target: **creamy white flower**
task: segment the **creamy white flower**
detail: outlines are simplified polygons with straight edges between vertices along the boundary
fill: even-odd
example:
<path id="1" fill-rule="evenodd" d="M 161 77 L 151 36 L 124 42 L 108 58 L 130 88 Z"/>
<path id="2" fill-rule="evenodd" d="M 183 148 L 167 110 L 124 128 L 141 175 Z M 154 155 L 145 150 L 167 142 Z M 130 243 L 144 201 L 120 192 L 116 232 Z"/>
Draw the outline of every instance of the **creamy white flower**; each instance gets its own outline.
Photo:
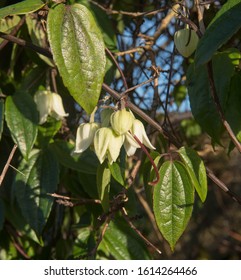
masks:
<path id="1" fill-rule="evenodd" d="M 134 115 L 130 112 L 125 109 L 121 109 L 123 110 L 119 110 L 113 113 L 110 118 L 110 122 L 113 129 L 117 135 L 121 135 L 125 134 L 131 129 L 134 119 Z"/>
<path id="2" fill-rule="evenodd" d="M 100 126 L 100 124 L 94 122 L 92 123 L 84 123 L 80 124 L 77 130 L 76 137 L 76 141 L 74 153 L 81 153 L 85 151 L 93 142 L 94 137 L 97 130 Z"/>
<path id="3" fill-rule="evenodd" d="M 114 131 L 110 128 L 106 127 L 102 127 L 96 131 L 94 138 L 94 144 L 95 152 L 101 164 L 102 163 L 103 163 L 106 157 L 107 157 L 110 163 L 111 164 L 116 161 L 119 155 L 121 147 L 122 146 L 124 141 L 124 137 L 116 135 Z"/>
<path id="4" fill-rule="evenodd" d="M 136 119 L 133 122 L 133 124 L 130 130 L 130 132 L 126 133 L 125 138 L 124 146 L 128 156 L 130 156 L 134 154 L 137 148 L 140 148 L 140 146 L 137 141 L 136 141 L 132 135 L 135 135 L 139 140 L 139 141 L 147 147 L 151 149 L 155 149 L 155 148 L 151 143 L 146 133 L 144 126 L 142 122 Z"/>
<path id="5" fill-rule="evenodd" d="M 42 124 L 47 121 L 47 118 L 49 115 L 54 117 L 54 118 L 58 120 L 62 119 L 68 115 L 65 111 L 63 106 L 62 99 L 58 94 L 46 90 L 44 91 L 38 91 L 34 96 L 34 100 L 37 106 L 39 113 L 40 120 L 39 123 Z"/>

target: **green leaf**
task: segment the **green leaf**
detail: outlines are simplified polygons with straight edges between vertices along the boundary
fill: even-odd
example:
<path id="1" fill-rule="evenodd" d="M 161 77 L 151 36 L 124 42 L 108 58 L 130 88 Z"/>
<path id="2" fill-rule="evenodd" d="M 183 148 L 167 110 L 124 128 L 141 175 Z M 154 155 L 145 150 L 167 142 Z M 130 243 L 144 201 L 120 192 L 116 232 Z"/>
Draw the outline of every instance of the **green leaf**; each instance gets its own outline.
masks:
<path id="1" fill-rule="evenodd" d="M 195 119 L 206 132 L 218 143 L 221 135 L 223 131 L 223 127 L 218 113 L 215 105 L 211 96 L 210 89 L 208 74 L 207 69 L 205 65 L 195 68 L 195 64 L 191 64 L 188 69 L 187 73 L 187 77 L 188 91 L 192 113 Z M 227 103 L 228 95 L 230 84 L 231 79 L 235 72 L 235 68 L 239 65 L 240 57 L 240 53 L 235 49 L 230 49 L 221 53 L 217 53 L 213 58 L 213 68 L 214 80 L 221 106 L 224 112 Z"/>
<path id="2" fill-rule="evenodd" d="M 48 121 L 46 122 L 42 125 L 38 127 L 38 132 L 37 143 L 42 147 L 46 147 L 51 141 L 56 134 L 58 132 L 62 125 L 62 121 L 57 121 L 56 119 L 52 118 L 48 118 Z"/>
<path id="3" fill-rule="evenodd" d="M 16 25 L 20 22 L 21 18 L 18 16 L 13 16 L 12 18 L 0 19 L 0 31 L 6 33 L 10 33 Z M 0 43 L 3 43 L 1 42 L 5 39 L 0 39 Z"/>
<path id="4" fill-rule="evenodd" d="M 97 171 L 97 186 L 99 197 L 99 198 L 101 201 L 102 206 L 105 212 L 107 212 L 109 209 L 109 193 L 110 189 L 111 173 L 107 163 L 105 162 L 98 166 Z"/>
<path id="5" fill-rule="evenodd" d="M 90 114 L 96 106 L 100 95 L 105 69 L 106 60 L 105 55 L 105 48 L 101 32 L 97 25 L 93 16 L 89 10 L 85 6 L 78 4 L 67 6 L 60 4 L 50 10 L 47 21 L 47 30 L 50 44 L 53 54 L 54 59 L 64 83 L 75 100 L 83 107 L 86 112 Z"/>
<path id="6" fill-rule="evenodd" d="M 23 156 L 27 158 L 33 146 L 37 136 L 38 114 L 37 110 L 36 105 L 32 98 L 29 94 L 18 93 L 14 95 L 7 97 L 6 102 L 6 107 L 5 112 L 7 124 L 11 132 L 12 137 L 14 141 L 18 146 Z"/>
<path id="7" fill-rule="evenodd" d="M 4 106 L 5 108 L 4 103 L 4 102 L 1 98 L 0 101 L 0 139 L 1 141 L 2 131 L 3 133 L 4 121 Z"/>
<path id="8" fill-rule="evenodd" d="M 74 149 L 74 145 L 65 141 L 58 140 L 53 143 L 51 143 L 49 147 L 53 152 L 61 164 L 66 167 L 77 171 L 89 174 L 96 174 L 97 167 L 99 163 L 95 153 L 90 150 L 89 149 L 79 155 L 71 155 Z"/>
<path id="9" fill-rule="evenodd" d="M 207 194 L 207 181 L 206 170 L 203 162 L 197 153 L 197 152 L 190 148 L 186 147 L 183 147 L 178 150 L 178 152 L 189 174 L 193 184 L 202 202 L 204 202 L 206 198 Z"/>
<path id="10" fill-rule="evenodd" d="M 56 191 L 59 177 L 59 170 L 57 161 L 55 157 L 52 152 L 48 149 L 42 151 L 34 150 L 31 153 L 28 161 L 23 159 L 18 169 L 20 172 L 17 173 L 14 183 L 15 195 L 23 215 L 26 220 L 39 237 L 40 236 L 46 223 L 50 213 L 53 202 L 53 198 L 47 193 L 53 193 Z"/>
<path id="11" fill-rule="evenodd" d="M 173 162 L 165 162 L 161 167 L 159 171 L 160 175 L 160 179 L 159 183 L 155 186 L 153 196 L 153 208 L 156 221 L 158 227 L 160 231 L 164 237 L 168 242 L 172 250 L 174 250 L 175 245 L 178 240 L 184 231 L 186 227 L 191 216 L 193 207 L 194 199 L 194 189 L 191 181 L 189 177 L 188 173 L 182 163 L 175 161 Z"/>
<path id="12" fill-rule="evenodd" d="M 187 90 L 186 86 L 179 84 L 177 85 L 176 85 L 174 89 L 172 94 L 174 98 L 174 100 L 177 106 L 180 107 L 180 106 L 185 99 L 187 95 Z"/>
<path id="13" fill-rule="evenodd" d="M 40 47 L 44 48 L 48 48 L 47 37 L 46 33 L 42 24 L 39 24 L 39 21 L 35 14 L 30 14 L 26 16 L 26 20 L 28 31 L 32 41 L 32 43 Z M 38 53 L 37 54 L 38 56 L 49 65 L 49 66 L 54 67 L 54 65 L 51 59 L 45 56 Z"/>
<path id="14" fill-rule="evenodd" d="M 115 162 L 111 164 L 108 163 L 108 166 L 111 172 L 111 174 L 113 177 L 120 185 L 125 186 L 124 174 L 124 170 L 122 170 L 122 169 L 118 163 Z"/>
<path id="15" fill-rule="evenodd" d="M 4 223 L 5 218 L 4 211 L 4 204 L 2 199 L 0 197 L 0 232 L 2 230 Z"/>
<path id="16" fill-rule="evenodd" d="M 100 245 L 99 249 L 103 249 L 103 247 L 108 248 L 104 250 L 107 255 L 108 253 L 117 260 L 147 260 L 151 259 L 145 244 L 135 232 L 123 221 L 119 219 L 114 222 L 110 222 L 103 239 Z"/>
<path id="17" fill-rule="evenodd" d="M 5 17 L 14 15 L 31 13 L 36 11 L 42 8 L 45 4 L 43 1 L 39 0 L 27 0 L 11 5 L 7 6 L 1 9 L 0 10 L 0 19 L 5 18 Z"/>
<path id="18" fill-rule="evenodd" d="M 203 37 L 200 39 L 195 55 L 195 63 L 197 67 L 208 62 L 212 57 L 215 52 L 235 34 L 241 27 L 241 20 L 240 22 L 241 14 L 241 4 L 240 0 L 228 0 L 219 11 L 209 25 L 205 32 Z"/>

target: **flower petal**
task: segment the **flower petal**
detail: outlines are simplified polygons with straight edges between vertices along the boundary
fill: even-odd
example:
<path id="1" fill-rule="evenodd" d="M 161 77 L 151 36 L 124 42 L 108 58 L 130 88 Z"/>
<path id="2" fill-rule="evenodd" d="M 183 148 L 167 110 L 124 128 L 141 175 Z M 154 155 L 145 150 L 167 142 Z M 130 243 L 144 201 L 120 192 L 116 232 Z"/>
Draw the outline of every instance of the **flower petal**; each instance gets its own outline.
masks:
<path id="1" fill-rule="evenodd" d="M 40 119 L 39 123 L 42 124 L 45 122 L 46 122 L 48 116 L 51 110 L 52 103 L 51 92 L 49 91 L 37 91 L 37 92 L 34 96 L 34 100 L 37 106 L 37 110 L 39 111 L 39 117 Z"/>
<path id="2" fill-rule="evenodd" d="M 128 139 L 125 139 L 124 146 L 126 152 L 128 156 L 131 156 L 135 154 L 137 148 L 129 143 L 130 142 L 126 140 Z"/>
<path id="3" fill-rule="evenodd" d="M 112 136 L 110 140 L 108 148 L 109 154 L 109 160 L 111 157 L 110 164 L 111 164 L 116 161 L 120 153 L 121 145 L 122 147 L 125 137 L 123 135 L 117 136 L 113 130 L 112 129 Z"/>
<path id="4" fill-rule="evenodd" d="M 105 128 L 105 127 L 97 130 L 94 137 L 94 144 L 95 152 L 101 164 L 105 160 L 106 154 L 107 156 L 109 142 L 112 136 L 112 132 L 110 128 Z"/>
<path id="5" fill-rule="evenodd" d="M 76 144 L 74 153 L 81 153 L 87 149 L 93 142 L 94 137 L 95 133 L 99 127 L 99 124 L 97 123 L 83 123 L 78 127 L 76 135 Z"/>
<path id="6" fill-rule="evenodd" d="M 52 103 L 51 114 L 54 118 L 58 119 L 62 119 L 64 117 L 68 116 L 68 112 L 67 114 L 64 109 L 62 100 L 61 96 L 55 93 L 53 93 L 51 94 L 52 98 Z"/>
<path id="7" fill-rule="evenodd" d="M 151 143 L 146 133 L 144 126 L 142 122 L 136 119 L 135 119 L 133 123 L 132 132 L 140 141 L 142 143 L 147 147 L 151 149 L 155 149 L 155 148 Z"/>

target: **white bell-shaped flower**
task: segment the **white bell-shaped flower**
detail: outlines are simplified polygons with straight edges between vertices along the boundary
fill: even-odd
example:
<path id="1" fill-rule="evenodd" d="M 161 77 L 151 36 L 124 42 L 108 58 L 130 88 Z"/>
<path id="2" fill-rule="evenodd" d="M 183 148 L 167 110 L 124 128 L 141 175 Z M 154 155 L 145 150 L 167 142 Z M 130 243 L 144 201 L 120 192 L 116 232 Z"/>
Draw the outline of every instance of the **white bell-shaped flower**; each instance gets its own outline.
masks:
<path id="1" fill-rule="evenodd" d="M 131 129 L 134 119 L 134 115 L 130 112 L 125 109 L 121 109 L 123 110 L 119 110 L 113 113 L 110 118 L 110 122 L 113 129 L 117 135 L 121 135 L 125 134 Z"/>
<path id="2" fill-rule="evenodd" d="M 47 117 L 50 115 L 54 117 L 54 118 L 58 120 L 62 119 L 68 115 L 65 111 L 63 105 L 61 96 L 55 93 L 46 90 L 44 91 L 38 91 L 34 96 L 34 100 L 37 106 L 39 113 L 40 120 L 39 123 L 42 124 L 47 121 Z"/>
<path id="3" fill-rule="evenodd" d="M 142 122 L 136 119 L 133 122 L 133 124 L 130 130 L 130 132 L 126 133 L 126 135 L 124 145 L 127 155 L 130 156 L 134 154 L 137 148 L 140 148 L 140 146 L 133 136 L 134 134 L 139 140 L 139 141 L 147 147 L 151 149 L 155 149 L 155 148 L 151 143 L 146 133 L 144 126 Z"/>
<path id="4" fill-rule="evenodd" d="M 94 137 L 97 130 L 99 129 L 100 125 L 100 124 L 94 122 L 92 123 L 84 123 L 80 124 L 77 130 L 76 137 L 76 141 L 74 153 L 81 153 L 85 151 L 89 146 L 93 144 Z"/>
<path id="5" fill-rule="evenodd" d="M 94 144 L 95 152 L 101 164 L 102 163 L 103 163 L 106 157 L 107 157 L 110 163 L 111 164 L 116 161 L 119 155 L 121 147 L 122 146 L 124 141 L 124 137 L 116 135 L 114 131 L 110 128 L 106 127 L 102 127 L 96 131 L 94 138 Z"/>
<path id="6" fill-rule="evenodd" d="M 38 91 L 34 96 L 34 100 L 37 106 L 37 110 L 39 111 L 39 115 L 40 119 L 39 123 L 42 124 L 45 122 L 46 122 L 48 115 L 50 114 L 52 101 L 51 94 L 49 91 Z"/>
<path id="7" fill-rule="evenodd" d="M 68 116 L 68 112 L 67 114 L 64 109 L 62 100 L 61 96 L 56 93 L 51 93 L 52 101 L 52 103 L 50 115 L 54 117 L 54 118 L 58 120 L 62 119 L 67 116 Z"/>

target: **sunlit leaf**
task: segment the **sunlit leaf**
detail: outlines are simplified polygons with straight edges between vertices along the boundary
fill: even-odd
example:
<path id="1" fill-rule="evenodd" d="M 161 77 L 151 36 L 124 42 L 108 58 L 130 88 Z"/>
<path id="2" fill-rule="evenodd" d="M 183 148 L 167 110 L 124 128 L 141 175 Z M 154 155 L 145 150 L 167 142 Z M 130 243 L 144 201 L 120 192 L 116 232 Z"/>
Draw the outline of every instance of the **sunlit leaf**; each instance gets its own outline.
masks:
<path id="1" fill-rule="evenodd" d="M 42 8 L 45 4 L 43 1 L 39 0 L 27 0 L 11 5 L 7 6 L 1 9 L 0 10 L 0 19 L 4 18 L 11 15 L 25 14 L 33 12 Z"/>
<path id="2" fill-rule="evenodd" d="M 155 186 L 153 196 L 153 208 L 156 221 L 158 227 L 160 231 L 164 237 L 168 242 L 172 250 L 174 250 L 175 245 L 178 240 L 184 231 L 186 227 L 191 216 L 193 207 L 194 199 L 194 189 L 192 183 L 186 170 L 182 163 L 176 161 L 172 162 L 165 162 L 161 167 L 159 172 L 160 174 L 160 179 L 159 183 Z"/>
<path id="3" fill-rule="evenodd" d="M 105 57 L 105 48 L 101 32 L 97 25 L 93 16 L 89 10 L 85 6 L 78 4 L 67 6 L 60 4 L 51 9 L 48 16 L 47 24 L 47 28 L 49 40 L 54 59 L 64 83 L 73 97 L 85 110 L 89 114 L 93 111 L 98 101 L 100 94 L 105 71 L 106 58 Z"/>
<path id="4" fill-rule="evenodd" d="M 193 184 L 202 202 L 204 202 L 206 198 L 207 194 L 207 181 L 206 170 L 203 162 L 199 156 L 198 156 L 197 152 L 190 148 L 186 147 L 181 147 L 178 151 L 181 158 L 184 163 L 189 174 L 191 178 Z"/>

